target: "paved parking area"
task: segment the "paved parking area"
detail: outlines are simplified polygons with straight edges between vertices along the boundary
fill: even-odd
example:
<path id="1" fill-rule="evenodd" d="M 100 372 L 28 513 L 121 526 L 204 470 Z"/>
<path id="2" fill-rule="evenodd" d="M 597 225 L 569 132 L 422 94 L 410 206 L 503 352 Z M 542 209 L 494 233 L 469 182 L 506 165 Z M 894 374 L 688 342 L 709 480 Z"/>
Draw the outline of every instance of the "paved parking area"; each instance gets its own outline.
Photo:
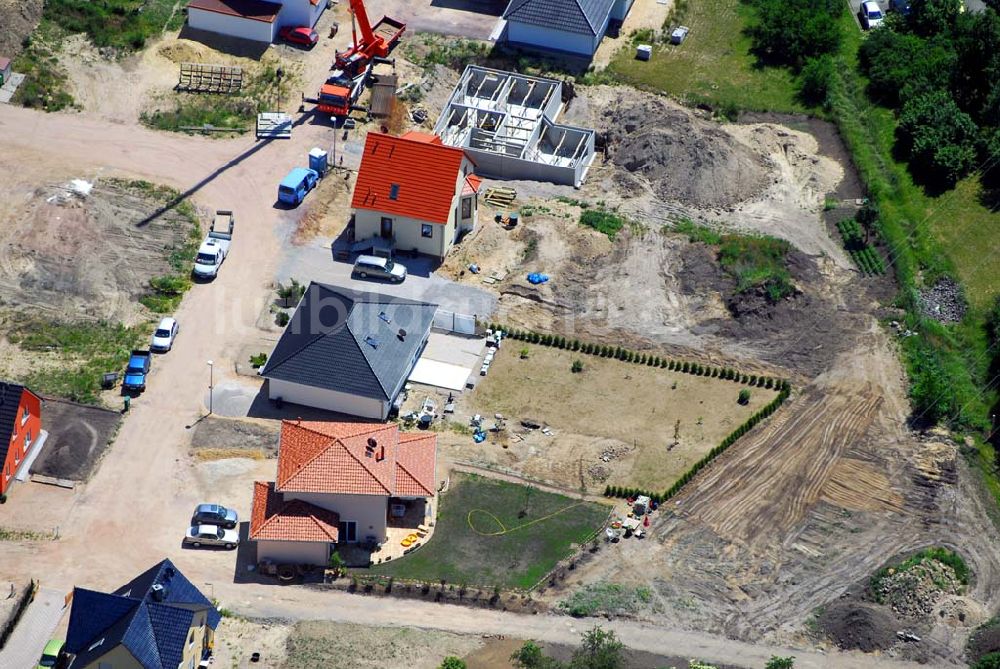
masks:
<path id="1" fill-rule="evenodd" d="M 66 593 L 57 589 L 41 587 L 36 594 L 35 598 L 25 611 L 0 654 L 0 667 L 7 669 L 32 669 L 37 666 L 37 662 L 45 645 L 52 636 L 64 612 L 64 598 Z"/>
<path id="2" fill-rule="evenodd" d="M 427 258 L 398 258 L 408 269 L 408 277 L 400 284 L 370 279 L 364 280 L 351 278 L 353 263 L 335 260 L 328 240 L 322 243 L 291 249 L 278 273 L 278 280 L 284 284 L 292 277 L 305 284 L 312 280 L 336 286 L 379 293 L 437 304 L 443 309 L 486 319 L 496 309 L 497 297 L 490 292 L 471 286 L 458 284 L 432 273 L 433 262 Z"/>

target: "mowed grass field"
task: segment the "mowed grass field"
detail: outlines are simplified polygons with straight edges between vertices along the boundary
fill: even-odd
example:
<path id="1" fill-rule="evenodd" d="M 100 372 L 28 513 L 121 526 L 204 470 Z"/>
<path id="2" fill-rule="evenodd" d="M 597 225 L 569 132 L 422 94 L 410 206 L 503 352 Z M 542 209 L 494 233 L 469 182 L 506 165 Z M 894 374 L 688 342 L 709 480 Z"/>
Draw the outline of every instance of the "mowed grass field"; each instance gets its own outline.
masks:
<path id="1" fill-rule="evenodd" d="M 524 589 L 532 587 L 561 560 L 570 555 L 574 545 L 587 541 L 603 525 L 610 508 L 598 503 L 584 502 L 533 488 L 473 475 L 452 474 L 450 487 L 441 500 L 433 535 L 427 544 L 411 554 L 390 562 L 372 567 L 371 573 L 430 582 L 446 581 L 451 584 Z"/>
<path id="2" fill-rule="evenodd" d="M 573 472 L 586 449 L 581 443 L 609 439 L 638 447 L 628 459 L 616 460 L 609 483 L 652 490 L 665 490 L 690 467 L 753 414 L 776 397 L 778 391 L 757 387 L 750 388 L 750 400 L 745 406 L 738 403 L 739 391 L 747 386 L 728 380 L 695 375 L 510 340 L 497 355 L 487 377 L 480 382 L 470 400 L 476 412 L 488 417 L 501 412 L 513 425 L 526 418 L 550 425 L 557 437 L 547 442 L 543 457 L 571 463 Z M 570 369 L 576 359 L 584 364 L 583 372 L 573 373 Z M 528 359 L 519 357 L 522 347 L 528 350 Z M 569 478 L 559 483 L 571 486 Z"/>
<path id="3" fill-rule="evenodd" d="M 635 60 L 634 47 L 623 48 L 613 59 L 608 69 L 621 81 L 644 89 L 665 92 L 690 105 L 705 103 L 715 106 L 762 111 L 796 112 L 805 110 L 796 99 L 794 78 L 786 69 L 757 67 L 755 57 L 749 53 L 750 39 L 742 32 L 752 16 L 752 9 L 737 0 L 687 0 L 687 4 L 671 25 L 683 24 L 691 29 L 683 45 L 656 44 L 650 62 Z"/>

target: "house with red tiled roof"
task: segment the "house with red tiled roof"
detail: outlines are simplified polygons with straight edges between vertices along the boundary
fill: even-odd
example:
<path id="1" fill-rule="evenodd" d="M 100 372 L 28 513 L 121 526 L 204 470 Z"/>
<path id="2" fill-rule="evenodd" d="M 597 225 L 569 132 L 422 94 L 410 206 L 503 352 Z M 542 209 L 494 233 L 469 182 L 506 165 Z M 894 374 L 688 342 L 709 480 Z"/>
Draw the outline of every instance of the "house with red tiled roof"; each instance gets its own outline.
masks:
<path id="1" fill-rule="evenodd" d="M 434 434 L 401 432 L 394 424 L 303 421 L 282 422 L 276 482 L 255 482 L 249 536 L 256 544 L 258 561 L 269 560 L 280 563 L 326 565 L 337 543 L 379 543 L 385 542 L 390 513 L 404 513 L 409 505 L 424 505 L 435 493 L 436 438 Z"/>
<path id="2" fill-rule="evenodd" d="M 376 132 L 368 133 L 352 199 L 355 241 L 372 240 L 374 246 L 390 246 L 399 251 L 413 251 L 443 259 L 461 235 L 474 229 L 478 214 L 478 194 L 482 180 L 474 174 L 475 165 L 463 149 L 445 145 L 438 136 L 412 131 L 398 137 Z"/>

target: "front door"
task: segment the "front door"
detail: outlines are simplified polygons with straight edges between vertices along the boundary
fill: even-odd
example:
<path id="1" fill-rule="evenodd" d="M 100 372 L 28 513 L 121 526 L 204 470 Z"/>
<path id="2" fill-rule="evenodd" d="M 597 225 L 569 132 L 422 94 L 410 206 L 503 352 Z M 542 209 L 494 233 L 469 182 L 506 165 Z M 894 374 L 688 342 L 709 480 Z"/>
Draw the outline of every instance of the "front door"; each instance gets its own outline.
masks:
<path id="1" fill-rule="evenodd" d="M 353 543 L 357 542 L 357 526 L 355 521 L 341 521 L 339 524 L 339 542 Z"/>
<path id="2" fill-rule="evenodd" d="M 393 219 L 388 217 L 382 217 L 381 220 L 380 232 L 380 236 L 384 239 L 391 239 L 393 235 Z"/>

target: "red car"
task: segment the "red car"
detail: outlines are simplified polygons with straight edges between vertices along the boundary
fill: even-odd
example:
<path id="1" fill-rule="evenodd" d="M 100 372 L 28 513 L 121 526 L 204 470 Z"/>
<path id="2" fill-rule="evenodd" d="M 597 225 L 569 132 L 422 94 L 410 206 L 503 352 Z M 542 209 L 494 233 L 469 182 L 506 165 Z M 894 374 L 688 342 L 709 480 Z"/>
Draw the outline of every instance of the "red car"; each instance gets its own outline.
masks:
<path id="1" fill-rule="evenodd" d="M 303 26 L 297 27 L 287 26 L 279 30 L 279 38 L 287 42 L 303 46 L 310 48 L 316 45 L 318 41 L 318 33 L 310 28 Z"/>

